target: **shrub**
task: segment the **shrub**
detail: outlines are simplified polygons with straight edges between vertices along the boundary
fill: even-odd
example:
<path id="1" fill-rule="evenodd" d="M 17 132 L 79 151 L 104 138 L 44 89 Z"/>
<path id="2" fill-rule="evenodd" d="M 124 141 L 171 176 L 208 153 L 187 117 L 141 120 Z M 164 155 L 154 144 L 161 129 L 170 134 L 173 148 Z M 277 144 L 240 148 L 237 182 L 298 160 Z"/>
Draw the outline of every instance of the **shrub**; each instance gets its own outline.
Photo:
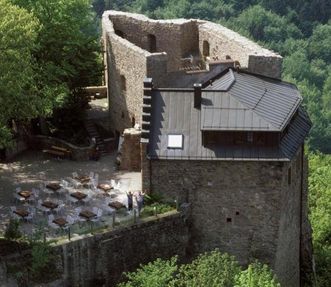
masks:
<path id="1" fill-rule="evenodd" d="M 196 287 L 200 286 L 217 287 L 230 287 L 234 286 L 235 275 L 240 272 L 240 268 L 234 257 L 227 254 L 221 254 L 217 248 L 216 250 L 199 255 L 196 259 L 191 262 L 190 264 L 182 265 L 177 276 L 178 280 L 175 285 L 179 287 Z"/>
<path id="2" fill-rule="evenodd" d="M 14 240 L 18 239 L 22 237 L 22 235 L 19 229 L 20 224 L 19 220 L 15 219 L 10 219 L 9 223 L 6 228 L 5 233 L 4 235 L 5 239 L 10 240 Z"/>
<path id="3" fill-rule="evenodd" d="M 161 214 L 169 211 L 174 209 L 174 207 L 168 204 L 162 203 L 153 203 L 153 204 L 145 206 L 142 212 L 142 216 L 153 216 L 155 208 L 156 208 L 156 210 L 157 214 Z"/>
<path id="4" fill-rule="evenodd" d="M 160 287 L 169 286 L 173 279 L 173 274 L 178 270 L 177 263 L 177 257 L 173 257 L 169 260 L 164 260 L 158 259 L 155 261 L 146 265 L 140 265 L 136 272 L 129 273 L 125 273 L 125 275 L 128 279 L 128 282 L 119 284 L 118 287 L 130 287 L 147 286 Z"/>
<path id="5" fill-rule="evenodd" d="M 257 261 L 251 264 L 250 264 L 246 270 L 240 272 L 235 278 L 235 287 L 280 287 L 280 284 L 267 265 L 263 265 Z"/>

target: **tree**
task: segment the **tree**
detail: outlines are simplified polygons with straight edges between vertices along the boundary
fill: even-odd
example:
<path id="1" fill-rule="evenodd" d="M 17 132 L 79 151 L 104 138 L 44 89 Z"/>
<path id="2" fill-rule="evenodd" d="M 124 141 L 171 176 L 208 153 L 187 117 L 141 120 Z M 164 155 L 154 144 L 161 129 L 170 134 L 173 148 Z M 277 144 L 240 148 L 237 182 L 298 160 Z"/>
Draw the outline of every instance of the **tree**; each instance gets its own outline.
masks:
<path id="1" fill-rule="evenodd" d="M 179 287 L 197 287 L 201 286 L 220 287 L 230 287 L 234 286 L 235 275 L 239 273 L 240 269 L 238 264 L 233 257 L 227 254 L 221 254 L 218 249 L 211 252 L 200 255 L 194 260 L 190 264 L 182 265 L 180 268 L 179 273 L 177 277 L 179 281 L 175 285 Z"/>
<path id="2" fill-rule="evenodd" d="M 129 280 L 116 286 L 121 287 L 143 287 L 147 286 L 160 287 L 198 287 L 202 286 L 215 287 L 231 287 L 235 286 L 240 287 L 279 287 L 280 285 L 270 269 L 265 265 L 256 262 L 250 265 L 247 270 L 242 271 L 234 257 L 227 254 L 223 254 L 216 250 L 202 254 L 190 263 L 178 266 L 177 257 L 174 257 L 169 260 L 163 260 L 159 259 L 146 265 L 141 265 L 137 272 L 124 273 Z M 248 285 L 249 281 L 253 284 Z"/>
<path id="3" fill-rule="evenodd" d="M 309 200 L 310 212 L 309 217 L 313 230 L 313 237 L 314 251 L 316 259 L 316 268 L 318 287 L 325 287 L 330 286 L 331 278 L 330 270 L 331 260 L 331 168 L 330 170 L 331 162 L 331 155 L 313 154 L 309 154 Z"/>
<path id="4" fill-rule="evenodd" d="M 178 269 L 177 262 L 177 257 L 173 257 L 168 260 L 164 260 L 158 259 L 153 262 L 146 265 L 142 265 L 138 268 L 136 272 L 129 273 L 125 273 L 126 277 L 128 278 L 128 282 L 119 284 L 118 287 L 130 287 L 147 286 L 160 287 L 169 286 L 173 280 L 173 276 Z"/>
<path id="5" fill-rule="evenodd" d="M 16 119 L 20 120 L 32 118 L 43 112 L 43 110 L 39 103 L 40 97 L 36 95 L 36 91 L 34 71 L 34 62 L 32 54 L 37 47 L 36 42 L 40 25 L 37 19 L 30 13 L 23 9 L 13 5 L 8 0 L 0 0 L 0 68 L 0 148 L 8 145 L 11 139 L 11 133 L 9 128 L 9 124 L 12 119 Z"/>
<path id="6" fill-rule="evenodd" d="M 246 270 L 240 272 L 240 274 L 236 276 L 235 283 L 234 287 L 280 287 L 280 285 L 277 280 L 268 266 L 264 264 L 263 266 L 260 262 L 255 262 L 251 264 L 250 264 Z"/>

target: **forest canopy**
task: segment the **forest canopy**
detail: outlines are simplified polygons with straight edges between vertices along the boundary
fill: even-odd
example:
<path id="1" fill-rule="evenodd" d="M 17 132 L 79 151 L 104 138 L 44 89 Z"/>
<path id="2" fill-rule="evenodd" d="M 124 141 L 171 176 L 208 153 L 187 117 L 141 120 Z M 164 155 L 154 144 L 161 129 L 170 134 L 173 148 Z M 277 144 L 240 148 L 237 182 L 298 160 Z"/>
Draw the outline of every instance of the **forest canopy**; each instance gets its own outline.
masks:
<path id="1" fill-rule="evenodd" d="M 8 146 L 12 137 L 11 130 L 12 121 L 28 121 L 39 116 L 43 117 L 50 116 L 54 110 L 70 100 L 75 91 L 81 87 L 96 84 L 101 79 L 100 50 L 98 25 L 89 0 L 0 0 L 0 67 L 0 148 Z"/>

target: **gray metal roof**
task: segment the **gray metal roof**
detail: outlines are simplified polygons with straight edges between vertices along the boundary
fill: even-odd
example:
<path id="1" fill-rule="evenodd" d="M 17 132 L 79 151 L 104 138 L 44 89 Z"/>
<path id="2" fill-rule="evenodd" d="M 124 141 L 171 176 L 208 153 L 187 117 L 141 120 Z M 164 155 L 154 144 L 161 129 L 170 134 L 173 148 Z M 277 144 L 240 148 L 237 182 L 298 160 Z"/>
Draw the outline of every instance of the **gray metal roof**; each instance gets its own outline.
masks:
<path id="1" fill-rule="evenodd" d="M 225 131 L 228 130 L 263 131 L 279 131 L 275 127 L 253 110 L 244 105 L 238 100 L 229 93 L 231 92 L 202 92 L 201 119 L 201 130 L 221 130 Z"/>
<path id="2" fill-rule="evenodd" d="M 279 131 L 283 130 L 291 117 L 301 103 L 302 99 L 297 89 L 294 85 L 270 78 L 239 72 L 233 72 L 230 68 L 225 74 L 206 88 L 202 98 L 209 100 L 203 102 L 202 108 L 202 112 L 215 112 L 214 118 L 220 117 L 220 113 L 226 110 L 232 110 L 228 115 L 228 120 L 229 126 L 223 121 L 219 128 L 221 130 L 227 130 L 232 129 L 237 130 L 241 128 L 246 129 L 250 124 L 251 130 L 260 130 Z M 242 108 L 233 110 L 233 99 L 223 101 L 224 97 L 220 96 L 216 91 L 228 91 L 229 97 L 239 101 L 243 108 L 247 109 L 244 113 Z M 210 115 L 203 115 L 203 119 L 207 119 L 207 123 L 203 124 L 201 128 L 206 129 L 210 124 Z M 217 120 L 210 128 L 214 130 L 217 129 Z M 207 94 L 211 89 L 214 94 Z M 210 110 L 210 105 L 214 108 Z"/>
<path id="3" fill-rule="evenodd" d="M 301 98 L 294 86 L 269 79 L 265 80 L 251 75 L 234 72 L 236 82 L 227 87 L 228 91 L 203 90 L 203 96 L 201 110 L 194 107 L 194 90 L 187 90 L 153 89 L 152 94 L 151 122 L 148 152 L 149 157 L 155 159 L 222 160 L 268 160 L 285 161 L 291 159 L 308 134 L 311 124 L 307 115 L 300 107 L 297 114 L 294 107 Z M 205 146 L 202 143 L 202 133 L 204 128 L 215 130 L 275 131 L 280 132 L 282 124 L 274 124 L 291 120 L 287 134 L 283 137 L 279 146 L 269 147 L 249 145 L 226 145 L 217 144 Z M 290 98 L 280 105 L 287 111 L 285 112 L 280 108 L 279 114 L 273 112 L 279 108 L 274 107 L 280 100 L 272 99 L 271 104 L 265 103 L 260 91 L 267 86 L 267 91 L 276 98 L 278 90 L 282 94 L 278 97 L 283 100 L 283 96 L 287 91 Z M 183 149 L 171 149 L 167 148 L 169 134 L 183 134 Z M 242 93 L 237 92 L 245 86 L 249 93 Z M 270 116 L 261 112 L 269 107 Z M 253 82 L 253 87 L 248 86 L 248 82 Z M 261 80 L 263 88 L 257 86 Z M 245 95 L 251 99 L 246 100 Z M 294 113 L 295 117 L 291 119 Z M 262 100 L 264 104 L 260 104 Z"/>

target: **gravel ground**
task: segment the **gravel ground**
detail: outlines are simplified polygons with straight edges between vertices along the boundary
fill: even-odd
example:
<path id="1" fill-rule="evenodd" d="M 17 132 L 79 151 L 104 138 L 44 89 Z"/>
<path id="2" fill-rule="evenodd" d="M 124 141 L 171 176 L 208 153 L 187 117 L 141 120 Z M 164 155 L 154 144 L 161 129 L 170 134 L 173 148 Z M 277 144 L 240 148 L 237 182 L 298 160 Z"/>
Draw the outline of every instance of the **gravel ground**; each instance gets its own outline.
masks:
<path id="1" fill-rule="evenodd" d="M 16 187 L 29 190 L 32 188 L 38 188 L 41 182 L 54 181 L 58 181 L 72 175 L 72 172 L 76 172 L 79 174 L 87 174 L 91 171 L 99 174 L 99 182 L 108 181 L 112 179 L 119 181 L 121 186 L 120 191 L 116 199 L 126 204 L 126 191 L 130 190 L 133 191 L 141 190 L 141 174 L 138 172 L 133 172 L 117 171 L 115 163 L 115 154 L 104 156 L 98 161 L 80 161 L 60 160 L 52 159 L 40 152 L 33 151 L 29 151 L 22 154 L 10 163 L 0 164 L 0 214 L 1 218 L 0 227 L 0 233 L 9 219 L 9 206 L 14 205 L 14 198 L 13 194 Z"/>

